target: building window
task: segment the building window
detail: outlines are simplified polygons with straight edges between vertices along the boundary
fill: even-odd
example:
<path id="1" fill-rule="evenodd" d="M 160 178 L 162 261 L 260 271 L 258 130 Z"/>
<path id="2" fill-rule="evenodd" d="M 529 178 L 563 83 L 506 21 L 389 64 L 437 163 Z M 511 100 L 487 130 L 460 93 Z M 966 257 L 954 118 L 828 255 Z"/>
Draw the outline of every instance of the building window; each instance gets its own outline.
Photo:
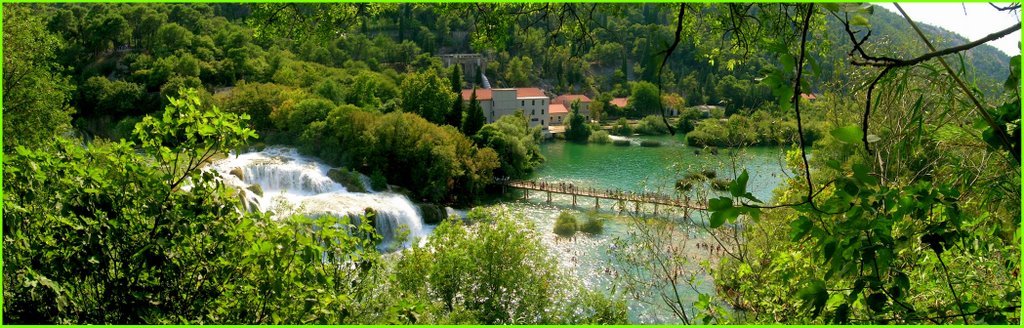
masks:
<path id="1" fill-rule="evenodd" d="M 544 120 L 541 120 L 541 125 L 544 125 Z"/>
<path id="2" fill-rule="evenodd" d="M 531 110 L 531 116 L 536 115 L 536 113 L 535 109 L 533 110 Z"/>
<path id="3" fill-rule="evenodd" d="M 545 100 L 542 100 L 541 106 L 542 105 L 543 106 L 545 104 Z"/>
<path id="4" fill-rule="evenodd" d="M 525 106 L 525 100 L 524 100 L 522 101 L 521 102 L 521 106 Z"/>
<path id="5" fill-rule="evenodd" d="M 545 112 L 543 108 L 541 111 L 541 115 L 544 115 Z"/>
<path id="6" fill-rule="evenodd" d="M 532 106 L 535 106 L 536 105 L 536 101 L 534 100 L 532 100 L 531 103 Z"/>

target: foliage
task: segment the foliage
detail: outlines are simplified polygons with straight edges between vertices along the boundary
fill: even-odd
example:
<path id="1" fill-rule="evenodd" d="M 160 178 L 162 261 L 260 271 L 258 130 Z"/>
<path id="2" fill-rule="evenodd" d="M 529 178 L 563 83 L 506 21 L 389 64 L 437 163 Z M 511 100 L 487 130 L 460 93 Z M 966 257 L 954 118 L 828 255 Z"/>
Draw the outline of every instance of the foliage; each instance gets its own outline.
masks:
<path id="1" fill-rule="evenodd" d="M 602 234 L 604 227 L 604 219 L 597 217 L 588 217 L 586 221 L 581 225 L 579 227 L 579 231 L 580 231 L 592 234 Z"/>
<path id="2" fill-rule="evenodd" d="M 477 148 L 472 141 L 452 127 L 435 125 L 414 114 L 398 112 L 379 115 L 348 106 L 339 106 L 328 113 L 325 119 L 312 122 L 302 134 L 307 137 L 303 143 L 312 154 L 333 163 L 346 165 L 361 172 L 381 171 L 387 181 L 401 181 L 420 199 L 430 202 L 466 203 L 472 201 L 492 179 L 493 171 L 500 166 L 498 155 L 491 148 Z"/>
<path id="3" fill-rule="evenodd" d="M 483 127 L 487 120 L 484 114 L 481 106 L 476 97 L 476 88 L 473 89 L 467 109 L 468 111 L 461 125 L 462 129 L 461 130 L 466 136 L 474 136 Z"/>
<path id="4" fill-rule="evenodd" d="M 6 154 L 12 151 L 18 146 L 35 147 L 40 146 L 67 131 L 70 127 L 71 120 L 70 116 L 74 109 L 68 106 L 74 87 L 60 65 L 54 62 L 56 55 L 64 45 L 59 36 L 47 30 L 41 17 L 33 14 L 28 5 L 16 4 L 7 4 L 3 12 L 5 24 L 3 31 L 4 48 L 3 57 L 3 144 Z"/>
<path id="5" fill-rule="evenodd" d="M 594 131 L 589 137 L 588 140 L 589 143 L 603 144 L 607 144 L 613 142 L 609 135 L 607 131 L 601 130 Z"/>
<path id="6" fill-rule="evenodd" d="M 618 119 L 615 124 L 612 128 L 611 132 L 616 135 L 623 136 L 630 136 L 634 133 L 626 118 L 623 117 Z"/>
<path id="7" fill-rule="evenodd" d="M 525 177 L 544 162 L 544 157 L 540 154 L 539 142 L 541 138 L 540 126 L 530 129 L 526 117 L 518 110 L 516 114 L 504 116 L 492 123 L 486 125 L 472 138 L 478 146 L 492 148 L 497 154 L 501 165 L 493 174 L 498 177 L 507 177 L 516 179 Z"/>
<path id="8" fill-rule="evenodd" d="M 664 135 L 669 133 L 668 128 L 663 121 L 662 117 L 659 115 L 648 115 L 639 121 L 633 129 L 633 132 L 643 135 Z"/>
<path id="9" fill-rule="evenodd" d="M 437 227 L 427 247 L 415 247 L 404 252 L 397 265 L 396 277 L 402 290 L 418 299 L 441 304 L 435 315 L 456 322 L 470 322 L 490 324 L 563 324 L 593 322 L 598 323 L 623 323 L 626 318 L 620 303 L 609 300 L 602 296 L 581 291 L 559 272 L 555 261 L 531 230 L 510 214 L 500 209 L 488 209 L 475 215 L 489 215 L 488 223 L 481 222 L 469 227 L 456 220 L 447 220 Z"/>
<path id="10" fill-rule="evenodd" d="M 591 132 L 590 128 L 586 123 L 585 118 L 579 113 L 580 109 L 580 105 L 578 99 L 571 104 L 570 112 L 567 118 L 568 124 L 565 133 L 566 140 L 583 143 L 587 142 Z"/>
<path id="11" fill-rule="evenodd" d="M 574 235 L 579 229 L 577 221 L 576 216 L 571 213 L 563 211 L 558 216 L 556 219 L 556 222 L 554 226 L 554 233 L 564 237 L 568 237 Z"/>
<path id="12" fill-rule="evenodd" d="M 403 111 L 410 113 L 415 113 L 435 124 L 443 124 L 449 107 L 455 97 L 450 90 L 450 82 L 446 77 L 440 76 L 433 70 L 411 74 L 404 79 L 400 88 L 400 97 Z"/>
<path id="13" fill-rule="evenodd" d="M 631 83 L 631 93 L 628 102 L 628 112 L 627 116 L 634 117 L 639 117 L 651 114 L 658 113 L 661 107 L 658 87 L 652 83 L 644 81 Z"/>

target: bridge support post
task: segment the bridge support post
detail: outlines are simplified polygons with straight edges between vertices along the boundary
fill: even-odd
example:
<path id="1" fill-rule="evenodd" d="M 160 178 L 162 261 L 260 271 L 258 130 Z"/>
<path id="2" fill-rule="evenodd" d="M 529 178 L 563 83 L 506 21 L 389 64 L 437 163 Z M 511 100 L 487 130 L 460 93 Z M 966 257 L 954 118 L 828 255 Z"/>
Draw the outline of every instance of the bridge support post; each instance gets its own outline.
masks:
<path id="1" fill-rule="evenodd" d="M 551 193 L 549 190 L 547 193 L 547 202 L 550 203 L 552 202 L 552 198 Z"/>
<path id="2" fill-rule="evenodd" d="M 640 206 L 640 202 L 639 200 L 635 202 L 635 212 L 638 216 L 639 214 Z"/>
<path id="3" fill-rule="evenodd" d="M 574 207 L 577 206 L 576 194 L 574 192 L 572 195 L 572 204 Z"/>
<path id="4" fill-rule="evenodd" d="M 600 209 L 599 201 L 600 199 L 599 197 L 595 197 L 595 209 Z"/>
<path id="5" fill-rule="evenodd" d="M 654 205 L 654 215 L 657 216 L 658 214 L 658 205 L 656 202 Z"/>
<path id="6" fill-rule="evenodd" d="M 524 189 L 524 200 L 528 200 L 529 198 L 529 189 Z"/>

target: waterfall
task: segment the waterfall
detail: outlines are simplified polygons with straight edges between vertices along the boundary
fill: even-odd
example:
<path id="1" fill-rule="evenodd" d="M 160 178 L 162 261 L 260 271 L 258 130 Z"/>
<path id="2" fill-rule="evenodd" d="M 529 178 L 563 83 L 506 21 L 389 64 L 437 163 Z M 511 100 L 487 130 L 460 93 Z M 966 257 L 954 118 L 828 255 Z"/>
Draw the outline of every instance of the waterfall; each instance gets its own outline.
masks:
<path id="1" fill-rule="evenodd" d="M 375 213 L 373 220 L 376 229 L 383 238 L 382 247 L 387 247 L 394 242 L 400 227 L 405 226 L 408 230 L 408 242 L 427 235 L 418 207 L 403 195 L 389 192 L 350 192 L 342 185 L 329 178 L 327 174 L 330 167 L 299 154 L 294 148 L 270 147 L 262 151 L 233 155 L 211 164 L 210 169 L 217 171 L 226 185 L 234 186 L 243 193 L 242 197 L 247 209 L 273 212 L 275 220 L 294 214 L 302 214 L 315 217 L 322 215 L 349 216 L 357 220 L 370 207 Z M 370 190 L 369 179 L 361 174 L 360 181 Z"/>

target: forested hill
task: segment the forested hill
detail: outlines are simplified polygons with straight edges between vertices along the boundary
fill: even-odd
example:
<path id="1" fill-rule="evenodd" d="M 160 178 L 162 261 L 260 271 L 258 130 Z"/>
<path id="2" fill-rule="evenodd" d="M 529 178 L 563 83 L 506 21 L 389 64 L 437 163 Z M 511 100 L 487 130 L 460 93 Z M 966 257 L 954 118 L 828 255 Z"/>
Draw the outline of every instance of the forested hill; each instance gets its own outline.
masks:
<path id="1" fill-rule="evenodd" d="M 479 18 L 471 15 L 437 14 L 438 6 L 423 4 L 399 4 L 386 6 L 373 18 L 354 19 L 334 41 L 312 40 L 301 42 L 288 38 L 254 38 L 252 8 L 243 4 L 56 4 L 23 6 L 16 14 L 38 20 L 55 43 L 53 56 L 69 80 L 54 79 L 55 89 L 73 87 L 69 103 L 80 128 L 109 136 L 129 130 L 138 116 L 160 110 L 164 97 L 183 87 L 201 87 L 208 95 L 245 83 L 268 83 L 296 87 L 316 87 L 345 103 L 378 108 L 399 108 L 396 87 L 405 79 L 406 73 L 439 63 L 438 54 L 479 52 L 485 54 L 487 77 L 493 87 L 540 87 L 553 93 L 583 93 L 602 100 L 628 96 L 635 81 L 656 81 L 657 55 L 673 40 L 675 14 L 667 4 L 597 5 L 590 14 L 589 42 L 571 45 L 563 34 L 549 33 L 558 26 L 539 24 L 528 18 L 517 19 L 498 49 L 477 49 L 471 43 Z M 678 95 L 689 105 L 727 103 L 729 112 L 762 107 L 777 100 L 759 80 L 780 63 L 761 48 L 736 49 L 720 45 L 735 35 L 686 35 L 670 59 L 661 85 L 665 93 Z M 879 7 L 869 18 L 873 32 L 870 44 L 882 54 L 906 58 L 925 53 L 924 46 L 902 18 Z M 838 46 L 819 46 L 823 74 L 811 78 L 813 92 L 846 92 L 853 87 L 831 87 L 828 82 L 845 80 L 849 41 L 838 22 L 831 17 L 819 36 Z M 977 73 L 977 86 L 989 93 L 998 92 L 1007 75 L 1008 57 L 988 45 L 966 51 L 966 57 Z M 370 99 L 356 93 L 359 74 L 381 84 Z M 926 29 L 943 36 L 942 45 L 960 44 L 966 40 L 932 26 Z M 709 6 L 704 11 L 722 10 Z"/>

